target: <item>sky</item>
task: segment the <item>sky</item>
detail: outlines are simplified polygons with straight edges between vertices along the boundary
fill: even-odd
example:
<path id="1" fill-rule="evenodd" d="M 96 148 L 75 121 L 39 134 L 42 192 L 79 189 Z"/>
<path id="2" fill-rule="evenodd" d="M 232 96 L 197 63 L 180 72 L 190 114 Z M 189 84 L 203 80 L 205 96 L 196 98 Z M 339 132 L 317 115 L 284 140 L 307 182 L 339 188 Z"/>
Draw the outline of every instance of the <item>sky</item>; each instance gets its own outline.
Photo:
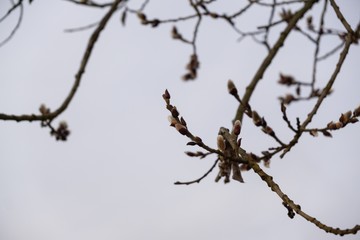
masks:
<path id="1" fill-rule="evenodd" d="M 67 142 L 57 142 L 39 123 L 0 121 L 0 240 L 51 240 L 186 239 L 326 239 L 330 240 L 342 238 L 324 232 L 298 215 L 290 219 L 281 201 L 253 171 L 243 172 L 244 184 L 233 181 L 229 184 L 215 183 L 216 169 L 200 183 L 187 186 L 173 185 L 175 181 L 193 180 L 204 174 L 211 166 L 216 157 L 211 155 L 202 160 L 186 157 L 184 151 L 198 151 L 196 147 L 186 146 L 188 140 L 169 126 L 168 115 L 162 96 L 165 89 L 169 90 L 172 102 L 187 122 L 189 129 L 215 149 L 218 129 L 222 126 L 230 128 L 238 104 L 227 92 L 227 81 L 232 78 L 241 96 L 267 52 L 265 48 L 248 37 L 239 42 L 239 35 L 223 22 L 205 19 L 200 28 L 198 38 L 198 53 L 201 64 L 196 81 L 186 82 L 180 80 L 192 51 L 190 47 L 172 39 L 170 34 L 172 23 L 154 28 L 141 25 L 136 17 L 129 15 L 125 27 L 120 24 L 120 12 L 116 12 L 97 42 L 77 93 L 67 110 L 55 120 L 55 124 L 65 119 L 72 131 Z M 31 5 L 25 2 L 23 20 L 19 30 L 10 41 L 0 49 L 0 112 L 10 114 L 37 113 L 42 102 L 53 110 L 60 105 L 70 90 L 92 29 L 66 34 L 65 29 L 83 26 L 100 20 L 107 10 L 82 7 L 66 1 L 35 0 Z M 352 124 L 339 131 L 333 132 L 333 138 L 303 136 L 298 144 L 282 159 L 275 155 L 269 168 L 262 167 L 280 186 L 282 190 L 308 213 L 328 225 L 341 228 L 350 228 L 360 223 L 359 156 L 360 124 Z M 280 73 L 289 74 L 302 81 L 310 80 L 314 45 L 299 33 L 292 33 L 258 85 L 250 103 L 276 131 L 280 138 L 287 142 L 293 137 L 282 118 L 278 97 L 294 91 L 277 83 Z M 327 98 L 310 126 L 323 128 L 329 121 L 337 121 L 340 114 L 359 106 L 360 45 L 352 45 L 331 96 Z M 258 153 L 276 144 L 251 123 L 251 119 L 244 118 L 241 135 L 243 147 L 250 152 Z M 192 13 L 186 1 L 166 2 L 151 0 L 146 9 L 147 15 L 163 19 Z M 266 11 L 255 9 L 246 13 L 239 21 L 239 27 L 246 32 L 267 21 Z M 355 0 L 341 1 L 340 7 L 354 29 L 359 20 L 360 2 Z M 339 57 L 337 52 L 333 57 L 319 64 L 317 87 L 322 88 L 330 76 Z M 295 123 L 296 116 L 303 120 L 315 102 L 291 104 L 288 109 L 289 118 Z M 0 39 L 4 39 L 15 25 L 18 11 L 0 25 Z M 327 23 L 338 30 L 343 28 L 328 5 Z M 178 24 L 178 28 L 185 37 L 191 34 L 194 21 Z M 328 37 L 320 51 L 324 53 L 339 42 L 337 37 Z M 230 0 L 217 5 L 220 12 L 240 8 Z M 10 1 L 0 1 L 1 17 L 10 6 Z M 269 39 L 274 42 L 285 25 L 278 26 Z M 128 2 L 131 8 L 138 8 L 142 2 L 133 0 Z M 322 9 L 322 1 L 313 8 L 314 15 Z M 348 235 L 345 239 L 358 239 L 358 236 Z"/>

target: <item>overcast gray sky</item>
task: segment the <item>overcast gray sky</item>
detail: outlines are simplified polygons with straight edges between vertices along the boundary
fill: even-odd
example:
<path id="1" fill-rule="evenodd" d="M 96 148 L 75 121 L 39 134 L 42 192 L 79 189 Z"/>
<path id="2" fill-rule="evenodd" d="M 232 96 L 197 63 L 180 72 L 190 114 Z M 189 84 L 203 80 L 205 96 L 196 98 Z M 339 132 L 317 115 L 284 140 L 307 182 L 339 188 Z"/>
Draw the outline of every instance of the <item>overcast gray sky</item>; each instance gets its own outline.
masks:
<path id="1" fill-rule="evenodd" d="M 217 132 L 220 126 L 230 127 L 238 104 L 227 92 L 226 84 L 229 79 L 233 79 L 241 95 L 266 54 L 265 48 L 247 38 L 238 43 L 238 35 L 222 21 L 205 20 L 199 31 L 198 48 L 201 65 L 198 80 L 184 83 L 181 79 L 191 52 L 190 47 L 170 39 L 171 24 L 154 29 L 140 25 L 136 16 L 129 16 L 126 27 L 122 27 L 117 12 L 103 32 L 94 50 L 79 90 L 69 107 L 56 121 L 66 120 L 72 132 L 67 142 L 56 142 L 38 122 L 32 123 L 0 122 L 0 240 L 6 240 L 191 239 L 340 239 L 319 229 L 299 216 L 290 220 L 280 200 L 253 171 L 243 173 L 246 184 L 235 182 L 226 185 L 214 182 L 217 170 L 199 184 L 184 186 L 172 185 L 176 180 L 193 180 L 207 171 L 214 161 L 214 156 L 201 160 L 187 157 L 183 152 L 198 149 L 184 145 L 188 141 L 168 125 L 168 112 L 161 96 L 166 88 L 171 92 L 172 100 L 186 120 L 190 129 L 209 145 L 215 147 Z M 87 42 L 92 30 L 74 33 L 64 33 L 64 29 L 82 26 L 97 21 L 105 14 L 105 10 L 86 8 L 63 1 L 35 0 L 31 5 L 25 4 L 23 22 L 20 29 L 10 42 L 0 49 L 0 112 L 11 114 L 35 113 L 42 102 L 56 110 L 70 90 Z M 304 136 L 299 143 L 284 159 L 274 158 L 266 172 L 270 174 L 288 196 L 301 205 L 303 210 L 328 225 L 347 229 L 360 223 L 359 154 L 360 124 L 354 124 L 334 133 L 332 138 Z M 282 121 L 278 97 L 292 90 L 276 84 L 280 72 L 293 75 L 297 80 L 308 81 L 311 77 L 311 69 L 314 46 L 299 34 L 293 33 L 266 73 L 251 101 L 251 106 L 262 114 L 283 140 L 289 141 L 293 135 Z M 359 63 L 360 47 L 353 45 L 331 96 L 327 98 L 310 126 L 322 127 L 332 120 L 336 121 L 341 113 L 352 110 L 360 104 Z M 249 151 L 256 153 L 276 144 L 245 118 L 242 133 L 242 145 Z M 150 15 L 165 18 L 192 12 L 185 1 L 151 1 L 146 10 Z M 360 19 L 360 0 L 341 1 L 341 8 L 354 28 Z M 338 53 L 319 65 L 317 86 L 321 87 L 329 79 L 338 57 Z M 267 22 L 267 15 L 254 10 L 247 13 L 238 25 L 245 31 L 251 30 L 249 24 Z M 304 119 L 314 102 L 290 105 L 289 116 L 294 123 L 296 117 Z M 15 25 L 17 13 L 0 25 L 0 36 L 3 40 Z M 343 29 L 329 7 L 328 25 Z M 178 25 L 184 35 L 190 34 L 194 22 Z M 323 53 L 339 41 L 336 37 L 330 37 L 324 44 Z M 1 16 L 10 7 L 10 1 L 0 0 Z M 223 1 L 224 9 L 234 9 L 240 6 L 232 1 Z M 133 8 L 140 7 L 141 1 L 129 1 Z M 313 8 L 315 13 L 321 9 L 322 3 Z M 274 41 L 278 35 L 275 31 L 270 37 Z M 358 239 L 359 236 L 346 236 L 346 239 Z M 286 26 L 281 24 L 277 29 L 281 30 Z"/>

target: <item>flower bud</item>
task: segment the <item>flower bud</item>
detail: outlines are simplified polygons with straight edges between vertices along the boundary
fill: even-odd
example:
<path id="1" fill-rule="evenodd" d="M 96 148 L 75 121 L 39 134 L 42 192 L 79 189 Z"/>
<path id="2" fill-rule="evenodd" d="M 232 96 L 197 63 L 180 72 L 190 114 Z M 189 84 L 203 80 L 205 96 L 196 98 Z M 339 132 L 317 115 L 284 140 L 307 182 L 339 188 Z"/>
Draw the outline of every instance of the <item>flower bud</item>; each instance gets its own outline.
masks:
<path id="1" fill-rule="evenodd" d="M 232 95 L 237 95 L 237 89 L 235 85 L 232 80 L 228 80 L 227 86 L 228 88 L 228 92 Z"/>
<path id="2" fill-rule="evenodd" d="M 219 150 L 223 152 L 225 151 L 225 141 L 222 135 L 218 135 L 217 138 L 217 145 Z"/>
<path id="3" fill-rule="evenodd" d="M 234 124 L 232 132 L 237 136 L 240 134 L 241 130 L 241 124 L 240 120 L 236 120 Z"/>

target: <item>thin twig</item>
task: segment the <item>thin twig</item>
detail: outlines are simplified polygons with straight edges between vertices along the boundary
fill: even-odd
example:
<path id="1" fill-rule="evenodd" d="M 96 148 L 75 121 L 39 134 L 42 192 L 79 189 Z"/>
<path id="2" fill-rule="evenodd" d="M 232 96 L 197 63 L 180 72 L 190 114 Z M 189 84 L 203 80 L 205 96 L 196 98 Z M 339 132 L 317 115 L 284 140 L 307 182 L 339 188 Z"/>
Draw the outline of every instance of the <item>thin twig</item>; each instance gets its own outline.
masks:
<path id="1" fill-rule="evenodd" d="M 59 115 L 64 111 L 65 111 L 73 98 L 78 88 L 90 57 L 96 42 L 99 38 L 100 34 L 105 27 L 109 20 L 113 14 L 117 9 L 117 7 L 122 0 L 114 0 L 113 4 L 109 10 L 100 22 L 98 26 L 93 33 L 90 38 L 84 54 L 79 68 L 75 76 L 75 80 L 71 90 L 66 98 L 59 108 L 52 112 L 48 114 L 44 115 L 37 115 L 33 114 L 25 115 L 11 115 L 0 113 L 0 119 L 2 120 L 25 121 L 40 121 L 51 120 L 55 118 Z"/>
<path id="2" fill-rule="evenodd" d="M 18 20 L 16 25 L 13 29 L 8 37 L 1 42 L 0 43 L 0 48 L 5 45 L 8 41 L 12 39 L 12 38 L 15 34 L 19 28 L 22 21 L 23 15 L 23 8 L 22 1 L 19 1 L 18 6 L 20 8 L 20 12 Z"/>

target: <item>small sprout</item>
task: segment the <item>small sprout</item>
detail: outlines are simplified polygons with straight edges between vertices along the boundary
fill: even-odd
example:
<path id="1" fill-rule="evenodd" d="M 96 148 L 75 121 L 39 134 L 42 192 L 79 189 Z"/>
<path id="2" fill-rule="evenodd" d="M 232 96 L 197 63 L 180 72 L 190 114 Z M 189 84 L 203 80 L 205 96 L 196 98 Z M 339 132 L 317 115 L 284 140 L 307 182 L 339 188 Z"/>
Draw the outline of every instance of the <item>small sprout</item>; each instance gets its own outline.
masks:
<path id="1" fill-rule="evenodd" d="M 240 120 L 236 120 L 233 127 L 232 132 L 237 136 L 240 134 L 241 130 L 241 124 Z"/>
<path id="2" fill-rule="evenodd" d="M 218 135 L 217 138 L 217 145 L 219 150 L 223 152 L 225 151 L 225 141 L 223 136 L 222 135 Z"/>
<path id="3" fill-rule="evenodd" d="M 179 123 L 176 123 L 175 126 L 176 129 L 180 134 L 185 135 L 188 133 L 188 129 L 187 131 L 186 127 Z"/>

